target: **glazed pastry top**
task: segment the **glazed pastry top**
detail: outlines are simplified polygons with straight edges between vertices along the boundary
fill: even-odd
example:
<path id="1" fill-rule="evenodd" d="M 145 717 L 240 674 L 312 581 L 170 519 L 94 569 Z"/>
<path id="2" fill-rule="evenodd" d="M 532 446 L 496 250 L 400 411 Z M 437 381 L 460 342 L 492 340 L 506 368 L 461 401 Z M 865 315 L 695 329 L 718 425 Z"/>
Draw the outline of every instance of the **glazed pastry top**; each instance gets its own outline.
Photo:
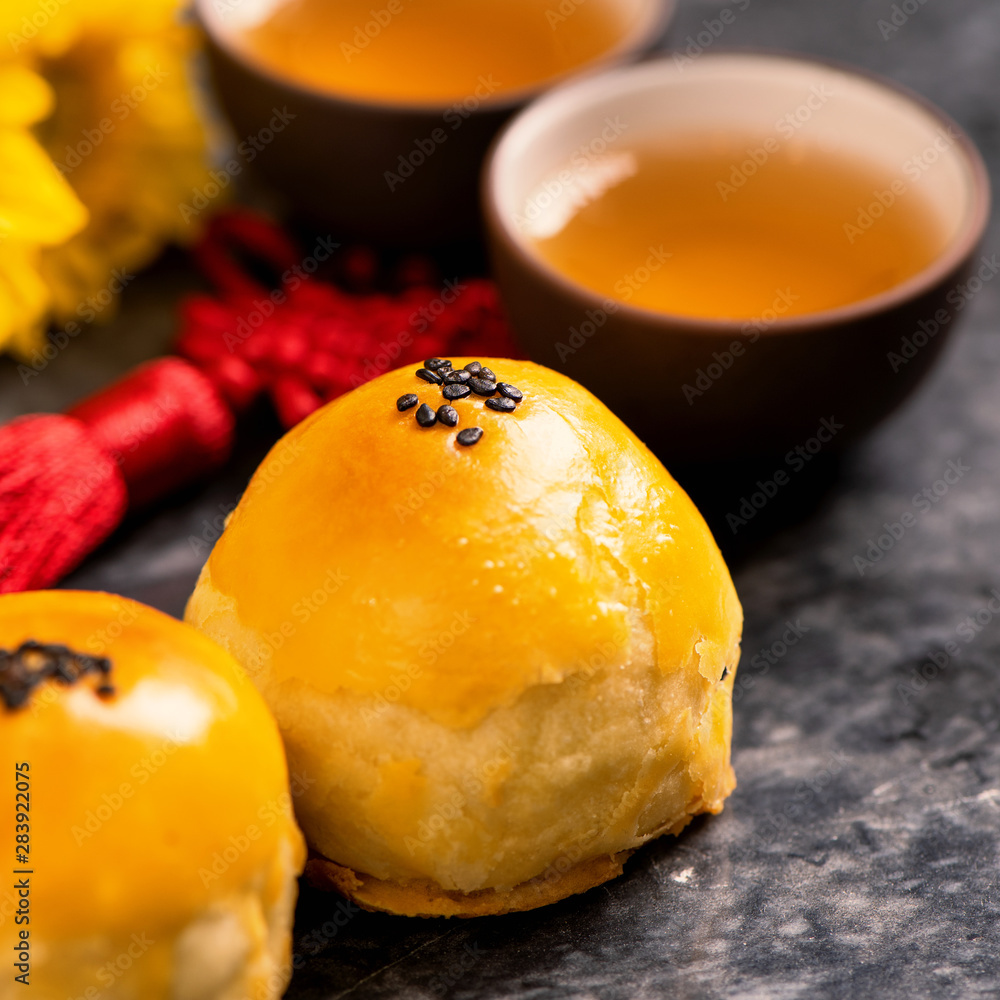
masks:
<path id="1" fill-rule="evenodd" d="M 637 609 L 650 620 L 662 671 L 686 670 L 695 659 L 708 689 L 737 654 L 743 615 L 722 556 L 696 508 L 650 451 L 597 399 L 570 379 L 530 362 L 480 358 L 499 382 L 513 387 L 521 398 L 475 392 L 459 399 L 412 366 L 386 374 L 328 405 L 287 435 L 262 464 L 210 559 L 205 579 L 260 642 L 258 662 L 245 665 L 262 686 L 293 678 L 326 692 L 343 689 L 374 697 L 386 693 L 451 727 L 473 726 L 495 707 L 510 705 L 530 686 L 558 682 L 602 655 L 627 660 L 628 615 Z M 454 372 L 473 359 L 452 358 Z"/>
<path id="2" fill-rule="evenodd" d="M 113 595 L 59 591 L 0 596 L 0 672 L 4 701 L 0 708 L 0 747 L 8 769 L 10 793 L 3 812 L 2 841 L 12 852 L 15 843 L 14 766 L 26 764 L 30 779 L 30 856 L 32 931 L 52 939 L 104 933 L 115 935 L 175 928 L 271 868 L 274 857 L 289 842 L 301 861 L 302 843 L 292 815 L 285 756 L 275 724 L 259 694 L 230 656 L 194 629 L 145 606 Z M 265 896 L 281 891 L 276 885 L 259 887 Z"/>

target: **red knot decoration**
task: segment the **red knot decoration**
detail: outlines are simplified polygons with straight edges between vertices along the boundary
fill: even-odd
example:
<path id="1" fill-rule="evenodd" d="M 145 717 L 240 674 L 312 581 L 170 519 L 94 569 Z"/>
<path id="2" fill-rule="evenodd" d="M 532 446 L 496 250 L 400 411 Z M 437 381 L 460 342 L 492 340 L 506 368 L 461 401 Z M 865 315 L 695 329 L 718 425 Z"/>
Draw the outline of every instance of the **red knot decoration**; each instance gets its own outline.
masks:
<path id="1" fill-rule="evenodd" d="M 322 239 L 311 255 L 303 255 L 281 227 L 239 208 L 216 216 L 193 252 L 201 270 L 216 287 L 216 294 L 193 296 L 183 303 L 176 357 L 161 358 L 142 365 L 111 386 L 74 406 L 67 414 L 23 416 L 0 428 L 0 593 L 43 588 L 55 584 L 110 535 L 128 511 L 142 507 L 220 469 L 234 444 L 238 416 L 264 394 L 270 397 L 283 427 L 290 428 L 341 394 L 392 369 L 439 355 L 520 356 L 503 318 L 493 283 L 481 278 L 440 282 L 433 262 L 420 256 L 404 259 L 388 279 L 379 273 L 377 257 L 365 247 L 342 250 Z M 330 258 L 344 287 L 314 277 L 322 261 Z M 264 285 L 243 262 L 250 259 L 275 274 L 276 284 Z"/>

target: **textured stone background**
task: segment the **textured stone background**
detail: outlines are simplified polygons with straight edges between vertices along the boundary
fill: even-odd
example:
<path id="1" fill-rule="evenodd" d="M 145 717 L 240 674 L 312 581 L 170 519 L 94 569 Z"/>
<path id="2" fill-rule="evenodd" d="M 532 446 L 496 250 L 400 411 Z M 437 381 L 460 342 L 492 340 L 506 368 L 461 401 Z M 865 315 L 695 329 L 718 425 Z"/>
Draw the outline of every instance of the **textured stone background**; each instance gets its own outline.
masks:
<path id="1" fill-rule="evenodd" d="M 739 505 L 762 469 L 686 470 L 682 478 L 705 503 L 732 564 L 747 616 L 744 659 L 738 679 L 734 761 L 741 784 L 722 815 L 639 852 L 622 879 L 573 900 L 527 915 L 461 923 L 408 921 L 354 913 L 338 928 L 332 900 L 306 891 L 300 906 L 296 949 L 305 961 L 288 996 L 301 1000 L 360 998 L 643 998 L 967 997 L 996 995 L 1000 986 L 1000 915 L 997 873 L 1000 820 L 1000 621 L 984 610 L 979 632 L 960 631 L 962 620 L 986 607 L 1000 581 L 1000 347 L 995 331 L 1000 310 L 1000 282 L 977 294 L 935 374 L 905 409 L 838 464 L 817 460 L 738 537 L 719 516 Z M 887 41 L 876 23 L 891 16 L 891 0 L 752 0 L 717 44 L 787 49 L 842 59 L 883 73 L 928 95 L 967 128 L 987 156 L 995 180 L 999 164 L 1000 6 L 990 0 L 929 0 Z M 256 439 L 218 481 L 127 527 L 69 582 L 74 586 L 114 589 L 179 614 L 204 556 L 190 542 L 232 505 L 275 428 L 263 415 Z M 77 343 L 26 389 L 8 363 L 0 364 L 0 420 L 20 411 L 59 407 L 167 344 L 173 322 L 167 303 L 194 280 L 175 256 L 127 291 L 121 318 Z M 917 521 L 882 559 L 861 576 L 853 561 L 884 528 L 909 510 Z M 667 42 L 676 48 L 727 4 L 706 0 L 684 0 Z M 969 470 L 926 513 L 914 507 L 914 496 L 940 479 L 950 463 Z M 913 676 L 951 641 L 960 648 L 928 682 Z M 765 647 L 780 655 L 787 622 L 797 623 L 802 636 L 770 665 L 752 658 Z M 995 227 L 983 247 L 987 254 L 1000 250 Z"/>

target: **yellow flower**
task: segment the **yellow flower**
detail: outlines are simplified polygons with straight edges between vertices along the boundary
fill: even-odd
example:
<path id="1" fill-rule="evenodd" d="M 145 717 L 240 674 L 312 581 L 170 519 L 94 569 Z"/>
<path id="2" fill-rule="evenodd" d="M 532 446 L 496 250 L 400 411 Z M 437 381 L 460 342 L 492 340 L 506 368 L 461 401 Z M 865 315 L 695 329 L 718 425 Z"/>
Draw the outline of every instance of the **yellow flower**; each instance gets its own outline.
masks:
<path id="1" fill-rule="evenodd" d="M 45 81 L 25 68 L 10 65 L 0 67 L 0 349 L 7 345 L 24 353 L 43 327 L 50 309 L 51 294 L 40 272 L 43 248 L 60 246 L 84 227 L 88 220 L 87 211 L 29 130 L 34 122 L 50 113 L 54 96 Z"/>
<path id="2" fill-rule="evenodd" d="M 120 289 L 169 242 L 193 235 L 178 209 L 207 178 L 205 134 L 193 104 L 188 61 L 196 36 L 178 17 L 178 0 L 3 0 L 0 11 L 0 348 L 24 354 L 37 344 L 50 318 L 61 323 L 111 315 Z"/>

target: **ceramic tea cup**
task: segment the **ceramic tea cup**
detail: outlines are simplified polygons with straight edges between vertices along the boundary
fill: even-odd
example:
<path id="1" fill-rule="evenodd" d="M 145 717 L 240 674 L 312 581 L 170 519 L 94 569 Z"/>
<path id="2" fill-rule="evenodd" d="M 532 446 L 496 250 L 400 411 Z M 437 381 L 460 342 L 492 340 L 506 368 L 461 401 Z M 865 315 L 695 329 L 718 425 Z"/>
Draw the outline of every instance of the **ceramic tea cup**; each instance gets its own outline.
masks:
<path id="1" fill-rule="evenodd" d="M 214 87 L 239 140 L 251 140 L 235 160 L 241 170 L 249 162 L 307 218 L 329 225 L 338 236 L 388 244 L 423 246 L 467 236 L 479 229 L 478 179 L 483 159 L 500 126 L 533 98 L 568 77 L 634 61 L 649 51 L 662 34 L 675 6 L 675 0 L 606 0 L 619 8 L 628 31 L 598 57 L 573 71 L 532 86 L 494 91 L 488 65 L 471 91 L 448 100 L 421 103 L 348 96 L 283 77 L 253 56 L 239 40 L 244 19 L 277 5 L 263 0 L 196 0 L 195 9 L 208 37 L 208 56 Z M 402 18 L 420 14 L 410 0 L 390 0 Z M 330 60 L 342 59 L 340 39 L 330 39 Z M 573 18 L 574 0 L 564 0 L 570 7 L 566 17 Z M 559 18 L 560 0 L 550 5 Z M 280 134 L 271 120 L 280 117 Z"/>
<path id="2" fill-rule="evenodd" d="M 990 213 L 988 173 L 973 143 L 945 114 L 914 94 L 864 73 L 818 61 L 766 53 L 719 53 L 694 59 L 669 57 L 583 79 L 550 92 L 515 118 L 498 138 L 484 173 L 483 198 L 495 271 L 515 333 L 532 358 L 580 380 L 664 453 L 687 459 L 778 453 L 821 435 L 836 448 L 847 443 L 887 416 L 909 395 L 931 367 L 972 295 L 997 271 L 978 250 Z M 834 308 L 784 318 L 781 302 L 757 316 L 737 320 L 690 316 L 640 307 L 593 290 L 557 269 L 539 251 L 531 220 L 546 197 L 567 217 L 577 211 L 572 203 L 559 208 L 563 191 L 580 193 L 570 158 L 600 135 L 609 121 L 619 121 L 626 131 L 614 148 L 663 143 L 699 132 L 752 134 L 775 150 L 790 131 L 823 149 L 870 165 L 885 181 L 844 220 L 844 238 L 878 223 L 884 213 L 911 211 L 916 197 L 935 219 L 940 236 L 930 264 L 893 288 Z M 748 153 L 743 177 L 769 168 Z"/>

